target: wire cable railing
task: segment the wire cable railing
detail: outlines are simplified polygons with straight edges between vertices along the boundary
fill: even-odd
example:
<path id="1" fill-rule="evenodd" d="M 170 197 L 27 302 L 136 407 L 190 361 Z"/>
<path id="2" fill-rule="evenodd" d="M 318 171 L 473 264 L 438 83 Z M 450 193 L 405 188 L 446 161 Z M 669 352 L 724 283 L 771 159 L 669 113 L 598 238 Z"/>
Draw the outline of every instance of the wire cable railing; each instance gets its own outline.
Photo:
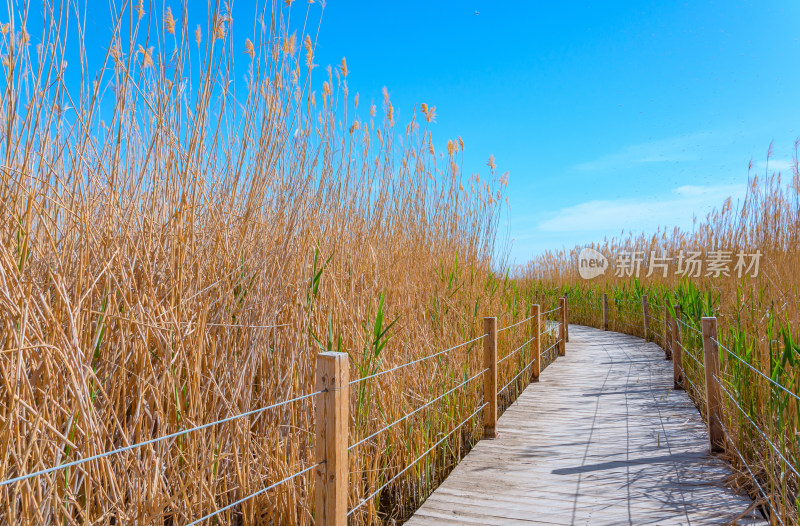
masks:
<path id="1" fill-rule="evenodd" d="M 440 439 L 414 460 L 407 465 L 379 487 L 360 500 L 361 501 L 346 513 L 350 516 L 371 500 L 431 452 L 487 406 L 489 402 L 485 402 L 447 434 Z M 490 368 L 484 367 L 481 371 L 438 396 L 354 443 L 346 449 L 350 451 L 371 440 L 436 403 L 485 373 Z M 414 361 L 352 381 L 351 385 L 367 379 L 382 375 L 434 357 L 454 349 L 478 341 L 488 335 L 484 335 L 454 347 Z M 522 344 L 499 360 L 495 359 L 494 366 L 496 368 L 518 354 L 528 346 L 535 339 L 545 337 L 560 326 L 556 321 L 551 328 L 533 336 Z M 511 381 L 506 384 L 498 393 L 502 392 L 529 370 L 538 358 L 534 358 L 518 371 Z M 496 335 L 533 319 L 534 315 L 495 331 Z M 560 306 L 554 309 L 540 313 L 541 317 L 558 310 Z M 547 353 L 558 344 L 560 340 L 544 352 Z"/>
<path id="2" fill-rule="evenodd" d="M 397 366 L 387 370 L 378 372 L 373 374 L 350 381 L 348 385 L 354 385 L 367 380 L 378 377 L 433 358 L 451 351 L 478 341 L 486 337 L 488 335 L 484 334 L 480 336 L 468 341 L 438 352 Z"/>
<path id="3" fill-rule="evenodd" d="M 695 356 L 693 352 L 688 349 L 679 341 L 675 342 L 678 344 L 685 353 L 687 355 L 698 365 L 701 369 L 704 368 L 704 364 L 696 357 Z"/>
<path id="4" fill-rule="evenodd" d="M 47 468 L 9 479 L 0 481 L 0 487 L 57 471 L 69 468 L 149 445 L 175 438 L 194 432 L 249 416 L 259 414 L 269 410 L 312 397 L 327 392 L 322 390 L 273 404 L 194 427 L 116 449 Z"/>
<path id="5" fill-rule="evenodd" d="M 712 337 L 711 340 L 715 342 L 718 346 L 727 352 L 728 354 L 736 359 L 758 375 L 765 379 L 773 385 L 777 387 L 797 400 L 800 401 L 800 397 L 799 396 L 754 367 L 724 345 L 716 339 Z"/>
<path id="6" fill-rule="evenodd" d="M 698 389 L 696 385 L 691 379 L 686 370 L 681 366 L 679 369 L 680 370 L 682 375 L 681 378 L 683 380 L 687 380 L 690 385 L 693 388 L 694 392 L 698 393 L 703 392 Z"/>
<path id="7" fill-rule="evenodd" d="M 368 436 L 362 439 L 348 447 L 348 451 L 353 449 L 375 437 L 414 415 L 462 387 L 486 372 L 489 368 L 485 368 L 474 375 L 446 392 L 433 399 L 409 413 L 403 416 Z"/>
<path id="8" fill-rule="evenodd" d="M 489 404 L 485 403 L 480 406 L 469 416 L 420 455 L 380 487 L 363 499 L 355 506 L 346 513 L 348 517 L 376 496 L 404 473 L 415 465 L 432 451 L 473 418 L 483 409 Z"/>
<path id="9" fill-rule="evenodd" d="M 500 394 L 519 378 L 526 371 L 538 360 L 535 358 L 527 364 L 517 375 L 508 382 L 499 390 L 497 394 Z"/>
<path id="10" fill-rule="evenodd" d="M 780 450 L 767 435 L 739 404 L 733 396 L 724 385 L 724 384 L 715 374 L 713 377 L 719 386 L 733 404 L 761 436 L 772 448 L 797 476 L 800 477 L 798 470 L 794 467 L 794 463 L 790 461 L 782 454 Z"/>
<path id="11" fill-rule="evenodd" d="M 323 430 L 333 424 L 330 419 L 335 419 L 325 407 L 333 403 L 339 404 L 348 403 L 347 397 L 338 397 L 338 389 L 326 388 L 206 423 L 136 443 L 13 477 L 0 482 L 0 487 L 9 485 L 122 453 L 146 446 L 165 442 L 188 434 L 247 417 L 259 415 L 267 411 L 321 395 L 326 395 L 324 407 L 317 402 L 317 424 Z M 487 365 L 478 372 L 406 414 L 348 446 L 349 424 L 345 423 L 342 449 L 348 452 L 374 439 L 381 434 L 418 414 L 454 393 L 490 370 Z M 187 524 L 192 526 L 211 519 L 277 487 L 298 478 L 319 467 L 328 464 L 328 460 L 317 457 L 317 462 L 218 508 L 213 502 L 201 517 Z M 486 398 L 486 390 L 484 387 L 484 401 L 465 419 L 382 485 L 360 501 L 355 507 L 347 512 L 348 517 L 372 499 L 470 421 L 490 403 Z M 489 336 L 488 332 L 469 340 L 429 355 L 418 358 L 383 371 L 379 371 L 347 382 L 347 387 L 426 361 L 480 341 Z M 547 337 L 560 328 L 566 320 L 562 318 L 557 320 L 544 320 L 546 329 L 533 336 L 501 359 L 497 360 L 495 347 L 493 367 L 497 367 L 516 356 L 536 339 Z M 524 368 L 520 362 L 514 369 L 519 369 L 511 380 L 504 385 L 498 393 L 503 392 L 520 379 L 542 357 L 547 356 L 563 341 L 559 338 L 543 352 L 529 361 L 530 356 L 526 355 Z M 339 372 L 342 367 L 349 368 L 349 362 L 339 353 L 332 353 L 337 356 L 326 356 L 326 364 Z M 226 324 L 208 324 L 206 325 L 234 328 L 257 328 L 270 329 L 288 325 L 238 326 Z M 492 329 L 495 335 L 521 325 L 533 319 L 535 314 L 501 329 Z M 565 302 L 555 308 L 542 312 L 541 317 L 561 310 L 567 315 Z M 313 446 L 328 453 L 331 442 L 317 443 Z M 317 370 L 318 380 L 325 377 L 318 360 Z M 316 437 L 325 436 L 326 442 L 335 432 L 325 432 Z M 492 390 L 496 389 L 496 378 L 491 381 Z M 491 345 L 497 345 L 495 336 Z M 347 375 L 346 368 L 342 374 Z"/>
<path id="12" fill-rule="evenodd" d="M 498 366 L 506 360 L 510 358 L 523 349 L 528 345 L 535 339 L 537 338 L 537 336 L 533 336 L 528 340 L 516 349 L 502 358 L 502 359 L 498 360 Z"/>
<path id="13" fill-rule="evenodd" d="M 730 411 L 741 413 L 742 417 L 732 416 L 738 420 L 745 420 L 756 429 L 757 441 L 766 443 L 747 453 L 749 458 L 765 447 L 774 451 L 777 455 L 770 455 L 775 461 L 790 466 L 779 473 L 774 468 L 766 467 L 766 474 L 760 460 L 755 460 L 760 467 L 757 474 L 750 468 L 748 461 L 737 446 L 743 445 L 742 439 L 737 442 L 723 426 L 725 438 L 734 448 L 754 483 L 780 523 L 785 525 L 786 509 L 794 510 L 794 496 L 777 497 L 764 491 L 763 481 L 774 478 L 783 481 L 784 471 L 800 479 L 800 464 L 789 462 L 794 450 L 780 449 L 785 441 L 773 438 L 762 428 L 757 425 L 760 413 L 747 413 L 729 388 L 725 387 L 718 376 L 720 366 L 742 365 L 741 372 L 751 372 L 765 380 L 773 390 L 774 395 L 786 395 L 788 402 L 800 403 L 800 396 L 791 387 L 772 377 L 722 343 L 717 335 L 716 318 L 712 321 L 710 333 L 706 335 L 706 320 L 700 330 L 700 320 L 694 319 L 683 310 L 683 316 L 670 316 L 677 322 L 673 330 L 666 326 L 664 317 L 659 315 L 664 306 L 651 302 L 648 316 L 651 321 L 647 332 L 663 347 L 683 350 L 680 356 L 689 357 L 673 367 L 676 389 L 682 385 L 691 390 L 692 398 L 706 420 L 710 421 L 719 420 Z M 642 318 L 644 313 L 636 313 L 624 307 L 625 303 L 638 303 L 637 301 L 611 297 L 600 305 L 603 328 L 641 334 L 643 326 L 628 321 Z M 736 360 L 727 360 L 720 364 L 710 364 L 714 367 L 709 380 L 703 377 L 706 367 L 704 354 L 709 351 L 708 345 L 716 345 Z M 715 380 L 731 403 L 724 403 L 715 409 L 705 403 L 706 398 L 713 395 L 704 384 Z M 696 342 L 699 337 L 704 343 L 699 353 L 690 349 L 696 348 Z M 776 498 L 788 500 L 778 506 L 774 502 Z M 682 342 L 681 334 L 685 334 L 691 345 Z M 721 430 L 714 440 L 723 441 Z M 589 316 L 593 323 L 598 323 L 597 317 Z M 700 371 L 699 381 L 692 381 Z M 713 437 L 709 423 L 709 433 Z"/>
<path id="14" fill-rule="evenodd" d="M 716 417 L 717 421 L 722 429 L 727 441 L 731 444 L 736 454 L 748 472 L 751 479 L 755 484 L 764 498 L 764 502 L 769 506 L 771 510 L 774 510 L 770 497 L 761 485 L 742 454 L 741 453 L 736 445 L 735 441 L 720 418 Z M 782 526 L 786 526 L 779 513 L 771 513 L 772 516 L 776 517 Z"/>
<path id="15" fill-rule="evenodd" d="M 187 526 L 194 526 L 204 521 L 214 517 L 266 492 L 294 479 L 308 472 L 325 463 L 324 460 L 313 465 L 309 466 L 298 472 L 286 477 L 279 481 L 261 489 L 242 498 L 200 518 L 187 524 Z"/>
<path id="16" fill-rule="evenodd" d="M 714 344 L 718 346 L 727 354 L 731 356 L 747 370 L 766 380 L 776 393 L 788 395 L 795 403 L 800 402 L 800 396 L 785 385 L 766 374 L 721 342 L 719 338 L 704 334 L 706 330 L 704 320 L 702 330 L 698 328 L 700 322 L 691 318 L 672 317 L 677 323 L 675 327 L 681 333 L 685 333 L 693 338 L 701 338 L 705 351 L 697 353 L 689 349 L 695 345 L 687 345 L 682 342 L 680 337 L 674 337 L 668 330 L 666 335 L 663 330 L 657 330 L 665 325 L 664 317 L 649 313 L 650 323 L 649 331 L 663 346 L 672 345 L 683 350 L 682 356 L 688 356 L 687 360 L 697 368 L 685 368 L 686 362 L 676 364 L 674 368 L 676 388 L 682 382 L 696 394 L 703 398 L 694 400 L 703 415 L 710 421 L 717 420 L 722 425 L 726 441 L 730 443 L 769 507 L 775 511 L 774 495 L 770 496 L 763 488 L 764 477 L 778 477 L 777 473 L 768 470 L 768 474 L 754 472 L 737 445 L 742 443 L 734 440 L 722 423 L 720 417 L 729 411 L 739 411 L 742 420 L 746 419 L 750 426 L 754 427 L 759 440 L 776 454 L 774 458 L 787 466 L 791 474 L 800 479 L 800 466 L 789 461 L 792 455 L 779 448 L 783 441 L 776 441 L 756 423 L 757 417 L 748 413 L 717 375 L 719 365 L 714 365 L 715 369 L 710 376 L 720 387 L 730 401 L 713 410 L 702 401 L 712 394 L 706 391 L 706 380 L 701 377 L 706 368 L 703 352 L 708 352 L 707 345 Z M 625 313 L 617 302 L 617 315 L 615 319 L 608 316 L 611 306 L 609 301 L 608 310 L 604 315 L 608 321 L 608 327 L 630 328 L 634 327 L 625 319 L 631 317 L 631 313 Z M 696 383 L 692 380 L 691 370 L 702 372 L 700 381 Z M 775 516 L 781 524 L 785 524 L 784 519 L 788 516 L 776 511 Z M 657 312 L 665 307 L 650 302 L 650 306 Z M 716 335 L 716 318 L 714 318 L 711 333 Z M 794 501 L 790 498 L 788 507 L 793 508 Z M 780 479 L 783 480 L 784 471 L 780 471 Z M 755 451 L 762 451 L 757 447 Z"/>
<path id="17" fill-rule="evenodd" d="M 535 317 L 535 315 L 531 315 L 531 316 L 513 324 L 497 330 L 498 334 L 504 331 L 515 327 L 529 321 Z"/>
<path id="18" fill-rule="evenodd" d="M 497 393 L 500 394 L 517 380 L 519 379 L 522 374 L 534 364 L 537 360 L 537 358 L 534 358 L 513 378 L 502 387 Z M 560 343 L 560 339 L 544 351 L 540 353 L 540 356 L 544 356 L 559 343 Z"/>
<path id="19" fill-rule="evenodd" d="M 541 353 L 541 357 L 545 357 L 549 358 L 551 354 L 557 352 L 557 347 L 560 342 L 561 344 L 561 339 L 558 339 L 556 342 L 547 349 Z"/>
<path id="20" fill-rule="evenodd" d="M 540 336 L 545 336 L 550 334 L 557 330 L 559 328 L 559 324 L 555 323 L 557 324 L 552 325 L 549 329 L 547 329 L 541 333 L 540 332 Z"/>
<path id="21" fill-rule="evenodd" d="M 702 332 L 695 327 L 692 326 L 686 323 L 686 322 L 679 318 L 677 318 L 677 320 L 680 324 L 689 329 L 693 331 L 699 335 L 702 336 Z"/>

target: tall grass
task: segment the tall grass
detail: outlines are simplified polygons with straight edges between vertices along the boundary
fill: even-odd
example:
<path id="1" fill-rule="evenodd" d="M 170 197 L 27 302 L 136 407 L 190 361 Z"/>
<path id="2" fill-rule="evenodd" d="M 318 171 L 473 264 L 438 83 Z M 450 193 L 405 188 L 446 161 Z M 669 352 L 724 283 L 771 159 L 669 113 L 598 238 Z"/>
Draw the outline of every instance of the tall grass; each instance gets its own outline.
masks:
<path id="1" fill-rule="evenodd" d="M 11 1 L 2 15 L 2 69 L 0 229 L 0 480 L 153 438 L 314 391 L 315 355 L 323 349 L 349 352 L 354 379 L 479 336 L 482 316 L 499 315 L 502 324 L 524 317 L 533 298 L 528 290 L 492 270 L 496 228 L 504 184 L 490 159 L 489 175 L 466 177 L 461 173 L 462 140 L 455 137 L 437 152 L 430 129 L 436 109 L 424 105 L 404 127 L 398 127 L 387 91 L 379 109 L 347 90 L 347 61 L 326 70 L 315 65 L 316 25 L 322 6 L 309 3 L 306 13 L 274 1 L 260 5 L 249 21 L 235 21 L 222 3 L 212 3 L 207 13 L 184 1 L 169 5 L 124 2 L 112 15 L 111 34 L 103 43 L 87 39 L 85 8 L 69 3 Z M 280 408 L 0 488 L 0 524 L 184 524 L 296 472 L 313 462 L 313 397 Z M 480 369 L 480 342 L 441 356 L 434 364 L 411 367 L 358 384 L 352 394 L 351 444 Z M 473 384 L 352 451 L 350 505 L 380 486 L 480 405 L 480 386 Z M 378 523 L 407 515 L 474 439 L 474 427 L 468 426 L 353 516 L 356 523 Z M 302 524 L 313 523 L 312 477 L 298 477 L 223 514 L 222 522 Z M 523 329 L 502 338 L 510 350 L 526 339 Z"/>
<path id="2" fill-rule="evenodd" d="M 797 524 L 800 508 L 798 490 L 800 463 L 800 405 L 794 395 L 800 394 L 800 363 L 798 295 L 800 280 L 800 177 L 796 157 L 790 182 L 784 185 L 778 173 L 763 181 L 751 176 L 748 194 L 739 204 L 729 200 L 697 224 L 694 233 L 675 230 L 659 232 L 651 236 L 628 236 L 609 240 L 594 246 L 608 257 L 639 250 L 647 261 L 651 252 L 678 258 L 679 252 L 700 251 L 704 258 L 713 250 L 733 251 L 730 276 L 707 275 L 705 269 L 698 278 L 675 275 L 676 261 L 665 278 L 659 269 L 647 278 L 648 266 L 643 264 L 640 278 L 615 276 L 614 269 L 588 282 L 578 275 L 578 247 L 571 251 L 545 254 L 520 272 L 524 280 L 537 280 L 536 287 L 549 287 L 570 297 L 573 322 L 601 326 L 601 293 L 608 293 L 611 329 L 643 336 L 642 295 L 647 294 L 651 303 L 669 308 L 681 306 L 681 337 L 689 355 L 682 359 L 687 378 L 685 387 L 703 414 L 705 410 L 704 364 L 699 319 L 703 316 L 717 316 L 720 326 L 721 358 L 724 414 L 723 423 L 730 437 L 725 449 L 729 459 L 743 474 L 734 484 L 744 487 L 774 519 L 774 523 Z M 757 278 L 751 270 L 740 277 L 733 270 L 737 252 L 753 253 L 758 250 L 763 254 Z M 663 345 L 663 325 L 655 324 L 649 337 Z M 652 313 L 663 319 L 662 308 Z M 768 498 L 764 498 L 757 484 L 761 485 Z"/>

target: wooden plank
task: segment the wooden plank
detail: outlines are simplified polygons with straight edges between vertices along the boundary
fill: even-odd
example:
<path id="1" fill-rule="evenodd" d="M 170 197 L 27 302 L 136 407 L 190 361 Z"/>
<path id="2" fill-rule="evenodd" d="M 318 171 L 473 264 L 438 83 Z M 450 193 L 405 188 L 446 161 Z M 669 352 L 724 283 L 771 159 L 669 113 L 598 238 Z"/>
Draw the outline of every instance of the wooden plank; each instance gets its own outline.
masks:
<path id="1" fill-rule="evenodd" d="M 746 512 L 753 501 L 724 486 L 732 471 L 725 462 L 709 453 L 707 427 L 685 392 L 673 389 L 673 372 L 660 347 L 636 337 L 573 325 L 568 354 L 540 373 L 539 383 L 531 384 L 497 421 L 498 439 L 479 442 L 406 524 L 410 525 L 459 524 L 509 525 L 526 524 L 556 525 L 565 524 L 726 524 L 739 517 L 737 525 L 769 524 L 755 511 Z"/>

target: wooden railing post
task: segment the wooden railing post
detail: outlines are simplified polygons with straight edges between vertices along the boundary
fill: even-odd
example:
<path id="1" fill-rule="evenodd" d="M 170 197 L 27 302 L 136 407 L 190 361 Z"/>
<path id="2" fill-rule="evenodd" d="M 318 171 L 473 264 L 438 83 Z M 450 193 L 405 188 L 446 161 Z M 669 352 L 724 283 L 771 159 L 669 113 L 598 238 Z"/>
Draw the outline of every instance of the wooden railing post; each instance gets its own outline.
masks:
<path id="1" fill-rule="evenodd" d="M 531 306 L 531 316 L 533 321 L 532 326 L 534 342 L 533 349 L 532 381 L 538 383 L 541 370 L 541 339 L 540 335 L 541 329 L 541 312 L 540 305 L 535 304 Z"/>
<path id="2" fill-rule="evenodd" d="M 647 342 L 649 331 L 649 308 L 648 299 L 647 295 L 642 295 L 643 322 L 644 334 L 644 338 Z"/>
<path id="3" fill-rule="evenodd" d="M 483 410 L 484 418 L 484 438 L 496 438 L 497 408 L 497 321 L 496 317 L 484 317 L 484 329 L 485 333 L 484 344 L 484 383 L 484 402 L 488 404 Z"/>
<path id="4" fill-rule="evenodd" d="M 349 363 L 347 353 L 331 352 L 324 352 L 317 355 L 316 372 L 316 391 L 326 391 L 321 394 L 316 404 L 315 415 L 316 422 L 315 449 L 316 462 L 321 463 L 315 470 L 315 507 L 316 517 L 315 524 L 325 526 L 346 526 L 349 485 L 348 443 L 349 405 Z"/>
<path id="5" fill-rule="evenodd" d="M 673 346 L 672 351 L 673 367 L 674 385 L 674 389 L 683 389 L 682 364 L 682 350 L 680 344 L 679 322 L 681 315 L 681 308 L 679 304 L 674 306 L 675 315 L 672 326 L 672 342 Z"/>
<path id="6" fill-rule="evenodd" d="M 560 323 L 559 324 L 559 356 L 565 356 L 566 332 L 566 299 L 562 296 L 559 300 Z"/>
<path id="7" fill-rule="evenodd" d="M 603 293 L 602 298 L 602 327 L 604 331 L 608 331 L 608 302 L 607 293 Z"/>
<path id="8" fill-rule="evenodd" d="M 563 299 L 564 299 L 564 305 L 563 320 L 565 331 L 565 342 L 569 342 L 569 305 L 568 300 L 566 294 Z"/>
<path id="9" fill-rule="evenodd" d="M 719 357 L 717 321 L 716 317 L 702 317 L 702 328 L 706 390 L 707 400 L 706 399 L 710 446 L 712 451 L 722 451 L 724 442 L 723 430 L 721 425 L 720 396 L 721 392 L 718 384 L 719 372 Z"/>
<path id="10" fill-rule="evenodd" d="M 672 334 L 672 325 L 671 318 L 668 306 L 666 302 L 663 309 L 664 327 L 664 343 L 663 341 L 665 356 L 665 360 L 670 360 L 672 356 L 672 340 L 671 342 Z"/>

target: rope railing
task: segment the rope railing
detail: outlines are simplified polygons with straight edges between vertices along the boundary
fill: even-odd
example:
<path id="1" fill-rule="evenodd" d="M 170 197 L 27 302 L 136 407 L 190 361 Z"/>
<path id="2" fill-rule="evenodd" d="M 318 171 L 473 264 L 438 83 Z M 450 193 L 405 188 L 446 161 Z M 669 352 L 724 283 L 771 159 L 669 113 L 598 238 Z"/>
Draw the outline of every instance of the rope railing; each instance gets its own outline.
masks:
<path id="1" fill-rule="evenodd" d="M 194 432 L 249 416 L 259 414 L 269 410 L 312 397 L 327 392 L 322 390 L 270 405 L 215 421 L 148 440 L 109 451 L 58 465 L 5 480 L 0 481 L 0 487 L 69 468 L 149 445 L 175 438 Z"/>

